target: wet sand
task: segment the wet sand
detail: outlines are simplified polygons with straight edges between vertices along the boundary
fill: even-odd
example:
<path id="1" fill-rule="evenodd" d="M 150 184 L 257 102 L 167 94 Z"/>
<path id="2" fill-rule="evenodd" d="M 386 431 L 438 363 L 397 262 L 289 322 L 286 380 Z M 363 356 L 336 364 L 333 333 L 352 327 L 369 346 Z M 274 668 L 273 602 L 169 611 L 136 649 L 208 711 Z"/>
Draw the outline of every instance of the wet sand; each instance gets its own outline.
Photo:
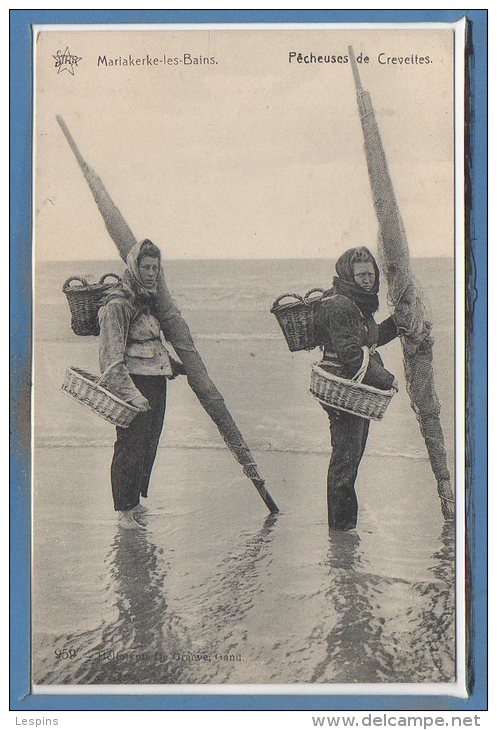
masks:
<path id="1" fill-rule="evenodd" d="M 108 478 L 111 448 L 37 449 L 34 611 L 34 681 L 39 684 L 88 683 L 278 683 L 311 682 L 450 682 L 454 672 L 453 619 L 453 542 L 450 528 L 444 528 L 433 478 L 425 460 L 408 463 L 404 472 L 392 458 L 366 456 L 357 482 L 360 510 L 357 532 L 328 534 L 324 483 L 328 459 L 325 455 L 260 453 L 256 455 L 275 500 L 283 507 L 280 516 L 270 517 L 255 490 L 226 450 L 160 449 L 141 532 L 125 532 L 117 527 Z"/>

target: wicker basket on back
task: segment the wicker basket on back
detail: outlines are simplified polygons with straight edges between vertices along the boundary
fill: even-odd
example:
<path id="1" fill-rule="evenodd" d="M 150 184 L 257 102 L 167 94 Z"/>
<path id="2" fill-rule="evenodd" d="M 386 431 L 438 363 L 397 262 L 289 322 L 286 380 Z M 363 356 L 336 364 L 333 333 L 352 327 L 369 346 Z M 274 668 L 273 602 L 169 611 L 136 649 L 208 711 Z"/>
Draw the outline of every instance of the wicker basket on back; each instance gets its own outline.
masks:
<path id="1" fill-rule="evenodd" d="M 319 344 L 316 340 L 316 319 L 317 307 L 322 298 L 323 289 L 315 288 L 307 292 L 304 297 L 296 294 L 288 293 L 282 295 L 276 299 L 270 310 L 275 316 L 285 337 L 286 341 L 291 352 L 306 350 L 311 350 Z M 291 297 L 291 301 L 281 304 L 282 299 Z M 317 292 L 319 296 L 310 297 Z"/>
<path id="2" fill-rule="evenodd" d="M 111 369 L 123 361 L 119 361 L 109 366 L 100 377 L 94 375 L 76 367 L 71 367 L 66 370 L 63 382 L 61 387 L 64 392 L 82 404 L 90 408 L 94 413 L 115 426 L 127 428 L 138 413 L 139 409 L 124 401 L 107 389 L 101 384 Z"/>
<path id="3" fill-rule="evenodd" d="M 101 300 L 104 295 L 115 283 L 120 281 L 120 277 L 112 273 L 108 273 L 103 275 L 97 284 L 89 284 L 85 278 L 73 276 L 66 280 L 62 289 L 67 298 L 71 313 L 71 328 L 75 334 L 85 336 L 91 335 L 95 336 L 99 335 L 100 330 L 98 318 L 98 310 Z M 106 282 L 107 277 L 114 277 L 116 281 L 112 282 Z M 73 282 L 80 282 L 81 286 L 72 285 Z"/>
<path id="4" fill-rule="evenodd" d="M 342 378 L 328 371 L 322 367 L 322 363 L 316 363 L 312 366 L 311 375 L 310 392 L 322 403 L 330 407 L 356 415 L 369 420 L 381 420 L 392 398 L 397 391 L 393 388 L 387 391 L 382 390 L 362 383 L 365 374 L 369 363 L 369 351 L 367 347 L 363 347 L 364 356 L 361 367 L 354 377 L 350 380 Z"/>

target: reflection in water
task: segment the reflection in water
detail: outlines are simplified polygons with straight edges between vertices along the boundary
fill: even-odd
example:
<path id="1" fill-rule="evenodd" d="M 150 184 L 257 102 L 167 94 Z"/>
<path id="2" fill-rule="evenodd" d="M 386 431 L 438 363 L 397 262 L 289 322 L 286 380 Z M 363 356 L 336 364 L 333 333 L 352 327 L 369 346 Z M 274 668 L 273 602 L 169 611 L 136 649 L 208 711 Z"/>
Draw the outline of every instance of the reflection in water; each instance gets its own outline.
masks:
<path id="1" fill-rule="evenodd" d="M 267 516 L 261 529 L 247 539 L 237 551 L 226 556 L 212 572 L 209 582 L 205 585 L 194 588 L 198 614 L 201 618 L 196 629 L 196 635 L 213 654 L 234 656 L 242 662 L 247 644 L 247 631 L 244 620 L 248 613 L 256 604 L 264 582 L 262 578 L 266 573 L 270 563 L 267 559 L 271 549 L 277 515 L 273 514 Z M 197 682 L 210 681 L 222 682 L 227 680 L 236 665 L 219 659 L 197 667 Z"/>
<path id="2" fill-rule="evenodd" d="M 367 572 L 367 562 L 361 550 L 359 536 L 354 533 L 331 532 L 328 557 L 330 584 L 326 594 L 331 609 L 336 616 L 324 616 L 323 623 L 328 627 L 325 633 L 316 628 L 312 639 L 324 642 L 325 657 L 316 665 L 312 681 L 317 682 L 446 682 L 454 680 L 455 667 L 453 626 L 454 622 L 454 551 L 452 527 L 446 525 L 439 539 L 439 544 L 432 557 L 431 571 L 436 580 L 414 582 Z"/>
<path id="3" fill-rule="evenodd" d="M 434 582 L 416 583 L 417 599 L 407 613 L 412 626 L 412 634 L 419 671 L 420 681 L 431 681 L 434 675 L 438 681 L 454 681 L 455 675 L 455 565 L 454 542 L 454 523 L 445 523 L 438 541 L 438 546 L 433 555 L 430 571 L 436 579 Z"/>
<path id="4" fill-rule="evenodd" d="M 97 627 L 77 633 L 60 635 L 46 652 L 46 657 L 36 683 L 152 683 L 163 684 L 277 681 L 350 683 L 363 682 L 447 682 L 454 678 L 454 538 L 451 525 L 445 526 L 435 545 L 430 560 L 416 564 L 416 547 L 403 546 L 404 559 L 412 561 L 413 570 L 428 580 L 411 580 L 374 572 L 378 557 L 356 533 L 331 532 L 324 570 L 311 571 L 303 592 L 286 593 L 281 603 L 277 592 L 285 587 L 288 574 L 275 573 L 275 565 L 282 565 L 281 556 L 273 566 L 278 543 L 274 543 L 276 516 L 268 516 L 260 530 L 248 535 L 203 577 L 175 596 L 173 609 L 168 588 L 171 574 L 176 578 L 177 565 L 171 568 L 172 554 L 155 545 L 147 532 L 118 532 L 106 556 L 105 592 Z M 53 660 L 53 651 L 71 647 L 76 655 L 69 661 Z M 280 616 L 274 612 L 286 602 L 288 615 Z M 241 656 L 240 661 L 224 661 L 218 655 Z M 197 652 L 211 654 L 209 660 L 199 659 Z M 301 560 L 297 557 L 296 567 L 303 577 Z M 299 603 L 287 603 L 293 594 Z M 90 617 L 96 611 L 89 607 Z"/>
<path id="5" fill-rule="evenodd" d="M 114 586 L 117 617 L 115 621 L 105 627 L 98 650 L 101 665 L 92 681 L 110 681 L 118 683 L 175 683 L 185 681 L 182 675 L 183 666 L 174 659 L 181 636 L 181 621 L 171 611 L 167 601 L 167 583 L 169 564 L 160 558 L 158 548 L 150 542 L 147 531 L 124 531 L 117 535 L 108 555 L 109 575 L 109 584 Z"/>
<path id="6" fill-rule="evenodd" d="M 361 572 L 362 562 L 359 536 L 354 532 L 339 532 L 331 531 L 328 554 L 330 584 L 325 595 L 335 616 L 327 617 L 325 624 L 329 627 L 325 640 L 325 657 L 315 668 L 311 682 L 368 682 L 377 681 L 381 671 L 381 661 L 374 647 L 381 648 L 381 622 L 375 621 L 373 602 L 377 600 L 375 596 L 378 581 L 377 577 Z"/>
<path id="7" fill-rule="evenodd" d="M 38 684 L 70 683 L 135 684 L 156 683 L 160 684 L 198 683 L 214 675 L 219 677 L 229 671 L 229 666 L 213 659 L 208 662 L 192 659 L 199 646 L 194 647 L 179 615 L 167 603 L 167 583 L 169 564 L 161 549 L 151 543 L 147 531 L 119 531 L 116 535 L 106 558 L 108 599 L 102 609 L 103 618 L 98 628 L 78 633 L 66 634 L 56 637 L 54 644 L 56 650 L 61 653 L 70 647 L 74 655 L 67 661 L 58 662 L 36 680 Z M 261 529 L 249 538 L 238 552 L 225 558 L 213 572 L 212 580 L 200 587 L 194 601 L 200 616 L 200 635 L 205 637 L 205 646 L 211 651 L 229 654 L 242 652 L 240 635 L 236 635 L 236 628 L 251 607 L 260 588 L 259 564 L 266 555 L 271 542 L 271 531 L 277 516 L 269 515 Z"/>
<path id="8" fill-rule="evenodd" d="M 169 565 L 159 554 L 163 552 L 150 542 L 146 531 L 118 531 L 106 557 L 107 571 L 108 600 L 102 608 L 102 614 L 106 617 L 96 629 L 76 634 L 67 634 L 57 638 L 56 644 L 61 649 L 72 646 L 75 656 L 40 679 L 39 683 L 175 683 L 189 681 L 184 675 L 185 666 L 175 659 L 178 643 L 184 643 L 180 619 L 167 606 L 166 584 Z"/>

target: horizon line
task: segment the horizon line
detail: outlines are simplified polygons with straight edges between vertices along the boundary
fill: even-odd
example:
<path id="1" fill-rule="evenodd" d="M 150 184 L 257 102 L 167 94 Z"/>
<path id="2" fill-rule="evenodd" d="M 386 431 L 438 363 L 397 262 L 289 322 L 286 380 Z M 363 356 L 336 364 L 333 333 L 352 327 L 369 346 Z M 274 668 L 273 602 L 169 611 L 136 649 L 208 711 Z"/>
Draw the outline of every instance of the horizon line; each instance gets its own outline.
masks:
<path id="1" fill-rule="evenodd" d="M 234 257 L 182 258 L 173 258 L 161 259 L 166 262 L 225 261 L 316 261 L 324 261 L 335 260 L 339 255 L 335 257 L 254 257 L 240 258 Z M 83 259 L 73 258 L 62 258 L 58 259 L 54 258 L 39 259 L 34 261 L 34 263 L 67 262 L 106 262 L 114 260 L 112 257 L 107 258 L 104 257 L 100 258 Z M 444 259 L 455 260 L 455 255 L 440 254 L 442 255 L 411 255 L 410 259 Z M 116 262 L 121 263 L 125 266 L 125 262 L 120 258 L 117 258 Z"/>

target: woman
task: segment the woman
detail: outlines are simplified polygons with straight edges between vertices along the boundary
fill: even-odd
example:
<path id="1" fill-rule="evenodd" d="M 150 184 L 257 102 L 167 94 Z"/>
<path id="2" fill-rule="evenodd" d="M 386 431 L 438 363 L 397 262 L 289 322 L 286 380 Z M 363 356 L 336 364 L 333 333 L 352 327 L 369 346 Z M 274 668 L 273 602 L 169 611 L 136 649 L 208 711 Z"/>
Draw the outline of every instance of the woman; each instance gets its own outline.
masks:
<path id="1" fill-rule="evenodd" d="M 363 347 L 368 346 L 370 354 L 369 364 L 362 382 L 383 390 L 397 388 L 397 382 L 394 376 L 385 369 L 376 348 L 387 343 L 397 336 L 397 329 L 392 316 L 377 326 L 373 316 L 378 309 L 379 269 L 373 256 L 366 247 L 348 249 L 337 261 L 333 287 L 324 294 L 325 299 L 319 309 L 318 332 L 324 349 L 322 366 L 337 375 L 346 378 L 352 378 L 361 367 L 364 355 Z M 332 453 L 328 471 L 327 490 L 329 528 L 336 530 L 350 530 L 356 527 L 358 506 L 355 490 L 355 481 L 359 465 L 365 449 L 369 427 L 369 420 L 323 405 L 328 414 L 330 422 Z"/>
<path id="2" fill-rule="evenodd" d="M 128 428 L 116 427 L 117 435 L 111 469 L 111 478 L 114 507 L 119 514 L 119 522 L 126 530 L 140 527 L 133 514 L 146 509 L 140 503 L 140 497 L 147 497 L 149 483 L 165 415 L 167 380 L 185 372 L 183 366 L 171 358 L 162 343 L 156 305 L 157 284 L 161 266 L 161 251 L 149 240 L 144 240 L 133 247 L 128 256 L 122 282 L 111 289 L 105 297 L 99 310 L 100 332 L 100 367 L 102 372 L 112 365 L 104 381 L 105 387 L 140 410 Z"/>

